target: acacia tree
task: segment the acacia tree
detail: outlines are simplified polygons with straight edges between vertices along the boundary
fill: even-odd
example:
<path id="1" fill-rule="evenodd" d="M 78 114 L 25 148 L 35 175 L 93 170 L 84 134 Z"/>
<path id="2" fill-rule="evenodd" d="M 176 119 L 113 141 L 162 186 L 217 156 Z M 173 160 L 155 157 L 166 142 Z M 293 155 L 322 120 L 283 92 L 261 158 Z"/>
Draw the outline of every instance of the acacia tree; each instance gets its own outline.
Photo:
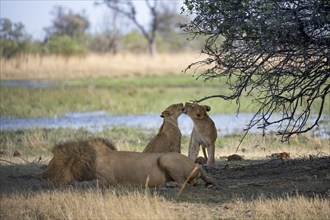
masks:
<path id="1" fill-rule="evenodd" d="M 278 134 L 286 141 L 294 134 L 306 132 L 314 128 L 319 122 L 326 105 L 329 105 L 328 95 L 330 91 L 330 2 L 326 0 L 235 0 L 231 1 L 223 0 L 207 0 L 203 1 L 195 0 L 185 0 L 182 11 L 193 16 L 193 20 L 189 23 L 182 25 L 183 30 L 196 36 L 202 35 L 207 37 L 202 53 L 208 54 L 207 59 L 191 64 L 187 69 L 201 65 L 207 65 L 206 70 L 199 76 L 207 80 L 217 78 L 223 79 L 231 92 L 227 94 L 216 94 L 195 101 L 200 102 L 210 98 L 218 97 L 227 100 L 236 100 L 239 109 L 240 99 L 245 96 L 251 96 L 259 108 L 246 128 L 247 131 L 254 126 L 265 129 L 271 125 L 278 125 Z M 312 122 L 307 121 L 311 116 L 316 106 L 318 110 Z M 281 117 L 275 117 L 275 113 L 280 113 Z M 218 40 L 224 37 L 224 41 Z"/>

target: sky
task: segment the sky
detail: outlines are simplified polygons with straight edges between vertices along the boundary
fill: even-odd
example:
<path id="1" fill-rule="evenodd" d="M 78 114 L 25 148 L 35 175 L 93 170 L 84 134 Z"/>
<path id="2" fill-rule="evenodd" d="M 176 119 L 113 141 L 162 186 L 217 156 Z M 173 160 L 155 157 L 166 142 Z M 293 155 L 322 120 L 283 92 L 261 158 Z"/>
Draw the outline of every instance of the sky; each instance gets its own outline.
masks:
<path id="1" fill-rule="evenodd" d="M 30 35 L 35 39 L 42 40 L 45 36 L 44 28 L 51 26 L 51 22 L 53 18 L 52 11 L 55 6 L 62 6 L 76 13 L 80 13 L 84 11 L 91 24 L 89 32 L 94 33 L 99 30 L 104 24 L 104 20 L 109 13 L 109 9 L 104 5 L 95 5 L 96 0 L 0 0 L 0 17 L 10 19 L 14 23 L 21 22 L 23 23 L 28 34 Z M 149 21 L 149 17 L 143 0 L 134 0 L 138 13 L 138 20 L 144 24 L 148 24 Z M 169 4 L 172 1 L 168 0 Z M 177 2 L 179 0 L 172 0 Z"/>

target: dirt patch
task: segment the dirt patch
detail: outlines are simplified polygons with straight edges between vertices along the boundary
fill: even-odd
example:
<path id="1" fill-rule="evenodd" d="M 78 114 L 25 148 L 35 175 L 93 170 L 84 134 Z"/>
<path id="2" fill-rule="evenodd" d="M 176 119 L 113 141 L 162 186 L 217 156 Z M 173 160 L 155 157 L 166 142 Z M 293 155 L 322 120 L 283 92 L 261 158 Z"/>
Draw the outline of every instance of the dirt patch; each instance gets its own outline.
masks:
<path id="1" fill-rule="evenodd" d="M 178 198 L 177 196 L 179 188 L 159 188 L 151 189 L 151 191 L 170 199 L 174 199 L 180 202 L 207 203 L 225 203 L 239 197 L 245 200 L 251 200 L 260 196 L 275 198 L 298 194 L 310 197 L 317 195 L 321 197 L 328 197 L 330 194 L 330 157 L 320 157 L 318 158 L 310 157 L 308 158 L 286 160 L 277 159 L 263 160 L 225 161 L 217 161 L 215 166 L 211 167 L 205 167 L 205 170 L 216 180 L 217 186 L 207 187 L 204 186 L 202 180 L 198 186 L 194 187 L 186 187 Z M 12 164 L 2 160 L 0 168 L 0 193 L 6 193 L 30 190 L 34 191 L 45 190 L 49 190 L 50 186 L 41 177 L 41 173 L 44 168 L 44 164 L 35 162 L 23 164 Z"/>

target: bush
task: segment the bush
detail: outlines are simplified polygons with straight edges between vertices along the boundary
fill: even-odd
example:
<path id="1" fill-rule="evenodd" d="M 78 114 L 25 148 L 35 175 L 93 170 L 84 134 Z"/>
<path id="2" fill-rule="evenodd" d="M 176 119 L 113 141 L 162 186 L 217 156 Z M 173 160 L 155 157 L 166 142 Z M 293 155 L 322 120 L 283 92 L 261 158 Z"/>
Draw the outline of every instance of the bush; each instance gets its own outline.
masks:
<path id="1" fill-rule="evenodd" d="M 84 40 L 80 38 L 70 37 L 65 35 L 63 36 L 54 35 L 49 39 L 45 45 L 45 49 L 46 53 L 60 55 L 68 56 L 75 55 L 82 55 L 86 54 L 87 50 L 86 46 L 84 44 Z"/>

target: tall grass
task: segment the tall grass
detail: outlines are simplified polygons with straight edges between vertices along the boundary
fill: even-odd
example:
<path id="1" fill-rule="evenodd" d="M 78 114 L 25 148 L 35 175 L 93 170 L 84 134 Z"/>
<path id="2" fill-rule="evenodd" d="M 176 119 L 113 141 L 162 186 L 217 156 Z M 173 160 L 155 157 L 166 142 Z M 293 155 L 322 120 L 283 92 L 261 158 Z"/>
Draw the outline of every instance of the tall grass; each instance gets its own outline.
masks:
<path id="1" fill-rule="evenodd" d="M 126 193 L 114 191 L 98 192 L 100 191 L 84 191 L 66 190 L 62 191 L 58 190 L 49 192 L 33 193 L 15 194 L 7 196 L 2 200 L 1 215 L 1 219 L 89 219 L 178 219 L 180 215 L 179 211 L 172 212 L 171 203 L 160 197 L 156 196 L 150 196 L 147 194 L 135 192 Z"/>
<path id="2" fill-rule="evenodd" d="M 197 53 L 183 53 L 181 54 L 159 54 L 157 57 L 153 58 L 146 54 L 124 54 L 112 55 L 108 54 L 100 55 L 92 54 L 82 57 L 71 57 L 67 58 L 59 56 L 28 56 L 21 58 L 16 58 L 9 60 L 1 59 L 1 80 L 25 79 L 26 80 L 40 80 L 45 79 L 49 80 L 54 79 L 65 79 L 87 77 L 97 78 L 100 77 L 104 77 L 140 75 L 154 75 L 168 73 L 180 74 L 188 65 L 201 59 L 201 56 Z"/>

